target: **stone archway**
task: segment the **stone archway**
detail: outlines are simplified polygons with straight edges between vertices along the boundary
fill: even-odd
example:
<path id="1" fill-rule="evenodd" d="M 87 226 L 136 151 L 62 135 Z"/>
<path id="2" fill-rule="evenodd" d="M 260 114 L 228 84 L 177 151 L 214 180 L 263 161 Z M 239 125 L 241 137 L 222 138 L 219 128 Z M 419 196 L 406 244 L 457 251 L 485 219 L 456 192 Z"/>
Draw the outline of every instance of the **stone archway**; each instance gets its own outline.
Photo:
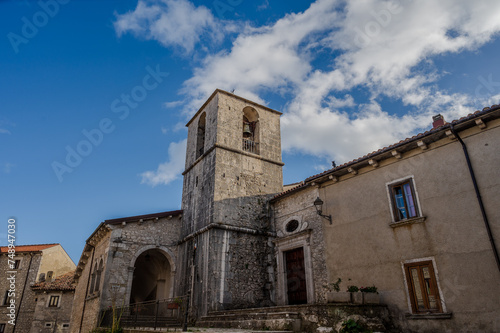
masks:
<path id="1" fill-rule="evenodd" d="M 133 277 L 130 295 L 130 304 L 136 303 L 170 298 L 173 285 L 172 270 L 169 260 L 162 250 L 154 249 L 148 249 L 140 254 L 136 259 L 134 264 Z"/>

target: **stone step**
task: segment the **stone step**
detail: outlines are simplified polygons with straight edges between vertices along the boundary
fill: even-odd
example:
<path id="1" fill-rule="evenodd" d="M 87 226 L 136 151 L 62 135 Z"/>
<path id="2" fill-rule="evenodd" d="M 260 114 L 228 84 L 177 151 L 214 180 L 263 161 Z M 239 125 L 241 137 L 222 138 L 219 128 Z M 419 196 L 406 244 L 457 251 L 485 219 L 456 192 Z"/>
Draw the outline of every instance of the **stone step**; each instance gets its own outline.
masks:
<path id="1" fill-rule="evenodd" d="M 214 312 L 197 320 L 197 326 L 207 327 L 228 328 L 250 329 L 257 330 L 265 330 L 267 333 L 269 330 L 278 331 L 299 331 L 301 324 L 300 314 L 297 312 L 269 312 L 267 308 L 260 309 L 237 310 Z"/>

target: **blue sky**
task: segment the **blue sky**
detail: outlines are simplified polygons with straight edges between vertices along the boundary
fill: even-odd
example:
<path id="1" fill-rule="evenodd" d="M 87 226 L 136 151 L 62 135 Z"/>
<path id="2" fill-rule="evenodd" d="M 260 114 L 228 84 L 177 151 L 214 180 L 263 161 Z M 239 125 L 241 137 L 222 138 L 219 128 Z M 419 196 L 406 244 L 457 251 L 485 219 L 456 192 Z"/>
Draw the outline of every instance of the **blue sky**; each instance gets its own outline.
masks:
<path id="1" fill-rule="evenodd" d="M 285 183 L 296 182 L 330 167 L 332 159 L 339 164 L 430 128 L 432 115 L 440 113 L 449 121 L 500 101 L 500 71 L 497 60 L 500 49 L 500 5 L 499 1 L 434 0 L 420 1 L 273 1 L 224 0 L 196 1 L 180 0 L 136 1 L 43 0 L 39 1 L 0 1 L 0 211 L 1 215 L 0 244 L 6 244 L 8 217 L 17 218 L 17 244 L 61 243 L 76 263 L 85 241 L 100 222 L 106 219 L 180 209 L 186 130 L 184 125 L 215 88 L 231 91 L 282 112 L 282 141 Z"/>

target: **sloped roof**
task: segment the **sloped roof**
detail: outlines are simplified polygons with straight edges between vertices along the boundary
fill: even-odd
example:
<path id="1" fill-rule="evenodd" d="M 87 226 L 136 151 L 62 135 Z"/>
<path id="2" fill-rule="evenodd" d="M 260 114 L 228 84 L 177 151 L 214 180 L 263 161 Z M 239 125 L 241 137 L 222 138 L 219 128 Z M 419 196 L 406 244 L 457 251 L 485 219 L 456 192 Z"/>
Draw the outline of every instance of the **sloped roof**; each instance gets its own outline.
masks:
<path id="1" fill-rule="evenodd" d="M 275 195 L 270 201 L 274 201 L 280 198 L 284 197 L 301 190 L 314 181 L 325 176 L 347 168 L 363 161 L 366 161 L 375 157 L 391 151 L 398 148 L 434 135 L 439 132 L 443 132 L 453 126 L 460 125 L 474 119 L 480 119 L 485 118 L 491 113 L 500 110 L 500 105 L 492 105 L 491 107 L 487 107 L 482 110 L 478 110 L 473 113 L 451 122 L 416 135 L 370 153 L 318 174 L 306 178 L 301 185 Z"/>
<path id="2" fill-rule="evenodd" d="M 58 243 L 55 243 L 51 244 L 47 244 L 27 245 L 16 245 L 15 248 L 16 253 L 23 252 L 36 252 L 52 247 L 59 245 L 61 245 Z M 8 246 L 3 246 L 1 247 L 0 248 L 0 253 L 8 253 Z"/>
<path id="3" fill-rule="evenodd" d="M 76 286 L 74 282 L 74 272 L 69 272 L 62 275 L 49 282 L 45 281 L 36 283 L 37 284 L 32 285 L 32 289 L 38 291 L 70 291 L 75 290 Z"/>
<path id="4" fill-rule="evenodd" d="M 163 218 L 165 217 L 181 215 L 183 211 L 181 210 L 177 210 L 175 211 L 170 211 L 151 214 L 134 216 L 106 220 L 105 219 L 104 224 L 119 224 L 123 222 L 135 222 L 135 221 L 151 219 L 158 218 Z"/>

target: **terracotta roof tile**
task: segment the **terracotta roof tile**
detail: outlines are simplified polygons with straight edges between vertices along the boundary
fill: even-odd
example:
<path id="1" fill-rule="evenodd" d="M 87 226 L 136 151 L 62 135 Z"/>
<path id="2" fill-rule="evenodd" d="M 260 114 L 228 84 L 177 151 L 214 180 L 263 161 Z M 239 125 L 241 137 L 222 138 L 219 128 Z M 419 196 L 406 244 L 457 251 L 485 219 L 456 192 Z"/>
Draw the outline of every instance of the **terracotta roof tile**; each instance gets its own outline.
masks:
<path id="1" fill-rule="evenodd" d="M 53 243 L 55 244 L 47 244 L 27 245 L 16 245 L 15 247 L 16 253 L 21 252 L 37 252 L 54 246 L 61 245 L 57 243 Z M 0 253 L 7 253 L 8 251 L 8 246 L 4 246 L 0 247 Z"/>
<path id="2" fill-rule="evenodd" d="M 300 182 L 300 184 L 292 188 L 278 194 L 271 198 L 271 201 L 293 193 L 294 192 L 299 190 L 310 185 L 303 182 Z"/>
<path id="3" fill-rule="evenodd" d="M 305 180 L 306 182 L 317 178 L 337 170 L 344 168 L 349 165 L 355 164 L 355 163 L 373 156 L 396 148 L 402 145 L 433 133 L 439 132 L 441 130 L 446 127 L 449 127 L 451 123 L 454 125 L 468 120 L 495 110 L 500 108 L 500 105 L 493 105 L 490 107 L 485 107 L 482 111 L 478 110 L 466 116 L 462 117 L 457 120 L 454 120 L 450 123 L 445 123 L 444 125 L 415 135 L 410 138 L 407 138 L 396 143 L 372 152 L 363 156 L 342 164 L 334 168 L 327 170 L 323 172 L 309 177 Z"/>
<path id="4" fill-rule="evenodd" d="M 74 272 L 69 272 L 62 275 L 49 282 L 46 281 L 37 283 L 31 286 L 33 290 L 47 291 L 51 290 L 56 291 L 68 291 L 75 290 L 74 277 Z"/>
<path id="5" fill-rule="evenodd" d="M 119 218 L 113 219 L 109 219 L 104 221 L 105 224 L 119 224 L 123 222 L 130 222 L 139 221 L 140 219 L 147 220 L 145 219 L 161 218 L 170 216 L 174 216 L 181 215 L 183 211 L 181 210 L 177 210 L 175 211 L 170 211 L 158 213 L 143 215 L 134 216 Z"/>

